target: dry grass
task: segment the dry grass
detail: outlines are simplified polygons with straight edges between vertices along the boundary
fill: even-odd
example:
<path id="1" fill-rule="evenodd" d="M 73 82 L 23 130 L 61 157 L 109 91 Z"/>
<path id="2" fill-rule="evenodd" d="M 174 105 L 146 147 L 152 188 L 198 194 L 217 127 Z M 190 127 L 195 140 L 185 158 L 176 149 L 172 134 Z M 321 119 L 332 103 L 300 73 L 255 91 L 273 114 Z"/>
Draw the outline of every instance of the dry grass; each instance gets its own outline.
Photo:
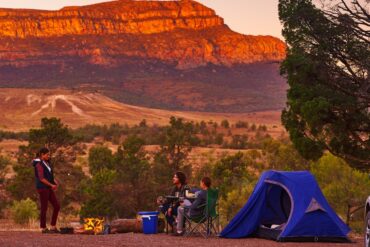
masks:
<path id="1" fill-rule="evenodd" d="M 227 119 L 231 124 L 240 121 L 265 125 L 276 134 L 282 133 L 283 129 L 280 122 L 280 111 L 272 111 L 252 113 L 243 113 L 239 114 L 221 113 L 192 112 L 172 111 L 133 106 L 121 103 L 97 93 L 87 93 L 61 89 L 56 90 L 48 89 L 39 89 L 35 90 L 27 89 L 18 89 L 2 88 L 0 91 L 0 129 L 5 130 L 17 131 L 26 130 L 39 126 L 41 117 L 56 117 L 61 118 L 63 122 L 74 128 L 83 126 L 87 124 L 104 124 L 117 123 L 133 125 L 138 123 L 145 118 L 148 124 L 167 125 L 171 116 L 180 117 L 190 121 L 212 121 L 220 123 L 223 119 Z"/>

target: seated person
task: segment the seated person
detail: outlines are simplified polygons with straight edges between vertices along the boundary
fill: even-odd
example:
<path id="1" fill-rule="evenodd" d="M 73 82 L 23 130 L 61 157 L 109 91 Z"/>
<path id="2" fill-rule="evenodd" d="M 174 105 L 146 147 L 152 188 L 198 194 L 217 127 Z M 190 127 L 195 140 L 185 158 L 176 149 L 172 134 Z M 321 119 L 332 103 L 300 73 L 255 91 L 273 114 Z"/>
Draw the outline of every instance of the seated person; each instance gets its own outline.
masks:
<path id="1" fill-rule="evenodd" d="M 171 196 L 175 196 L 179 198 L 184 198 L 187 190 L 188 192 L 190 189 L 186 182 L 186 175 L 182 172 L 176 172 L 173 177 L 173 184 L 174 186 L 170 194 Z M 166 200 L 157 203 L 163 204 L 162 205 L 161 210 L 165 215 L 167 223 L 172 227 L 173 227 L 177 213 L 177 209 L 180 204 L 179 200 Z"/>
<path id="2" fill-rule="evenodd" d="M 197 192 L 197 196 L 194 202 L 189 205 L 185 205 L 183 204 L 178 207 L 177 218 L 177 229 L 176 227 L 177 232 L 173 235 L 178 236 L 184 235 L 183 234 L 184 222 L 185 214 L 191 218 L 195 218 L 201 216 L 203 216 L 206 202 L 207 202 L 207 190 L 210 188 L 211 184 L 211 179 L 208 177 L 203 177 L 200 182 L 201 191 Z"/>

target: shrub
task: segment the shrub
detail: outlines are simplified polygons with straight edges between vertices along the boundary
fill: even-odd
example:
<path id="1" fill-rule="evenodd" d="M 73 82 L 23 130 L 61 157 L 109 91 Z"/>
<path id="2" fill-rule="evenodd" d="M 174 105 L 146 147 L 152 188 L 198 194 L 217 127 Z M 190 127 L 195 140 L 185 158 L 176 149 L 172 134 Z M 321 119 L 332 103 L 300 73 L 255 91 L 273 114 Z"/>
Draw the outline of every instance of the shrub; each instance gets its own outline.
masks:
<path id="1" fill-rule="evenodd" d="M 248 122 L 240 121 L 238 121 L 235 125 L 236 128 L 248 128 L 249 126 Z"/>
<path id="2" fill-rule="evenodd" d="M 224 119 L 223 121 L 222 119 L 221 125 L 223 128 L 227 128 L 227 130 L 230 126 L 229 122 L 227 121 L 229 120 Z"/>
<path id="3" fill-rule="evenodd" d="M 12 216 L 15 223 L 20 224 L 25 224 L 29 223 L 30 220 L 35 219 L 38 217 L 38 210 L 37 205 L 34 201 L 29 198 L 27 198 L 27 199 L 19 201 L 14 201 L 14 202 L 11 208 Z"/>

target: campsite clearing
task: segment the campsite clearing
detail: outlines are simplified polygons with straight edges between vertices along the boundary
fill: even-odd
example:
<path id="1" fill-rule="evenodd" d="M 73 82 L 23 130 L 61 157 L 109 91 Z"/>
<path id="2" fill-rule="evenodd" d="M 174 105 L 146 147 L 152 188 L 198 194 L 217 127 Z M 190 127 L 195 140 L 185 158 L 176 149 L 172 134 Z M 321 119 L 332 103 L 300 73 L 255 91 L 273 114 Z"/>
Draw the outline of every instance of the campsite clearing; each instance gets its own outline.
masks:
<path id="1" fill-rule="evenodd" d="M 125 234 L 100 235 L 96 236 L 90 235 L 71 235 L 49 234 L 42 234 L 38 232 L 22 231 L 24 232 L 4 231 L 0 231 L 0 247 L 32 247 L 36 246 L 51 247 L 78 247 L 82 246 L 93 247 L 99 247 L 103 246 L 108 247 L 137 247 L 141 246 L 166 247 L 180 246 L 184 247 L 207 246 L 238 247 L 263 247 L 267 246 L 272 247 L 317 247 L 321 246 L 330 247 L 363 247 L 363 239 L 359 237 L 351 239 L 355 242 L 353 243 L 282 243 L 266 240 L 253 238 L 243 239 L 221 239 L 217 238 L 205 239 L 198 237 L 191 237 L 187 238 L 181 237 L 175 237 L 164 234 L 149 235 L 129 233 Z"/>

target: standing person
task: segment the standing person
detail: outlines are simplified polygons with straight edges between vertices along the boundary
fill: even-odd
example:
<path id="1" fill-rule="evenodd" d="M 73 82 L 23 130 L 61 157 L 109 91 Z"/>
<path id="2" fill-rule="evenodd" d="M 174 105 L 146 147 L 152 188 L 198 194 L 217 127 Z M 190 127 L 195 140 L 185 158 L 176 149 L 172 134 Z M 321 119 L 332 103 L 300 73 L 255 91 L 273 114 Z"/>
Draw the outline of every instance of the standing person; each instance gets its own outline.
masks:
<path id="1" fill-rule="evenodd" d="M 58 184 L 55 179 L 53 170 L 50 164 L 49 150 L 46 148 L 41 148 L 38 154 L 37 153 L 37 158 L 33 160 L 33 164 L 35 172 L 36 187 L 39 195 L 40 201 L 40 228 L 42 229 L 42 233 L 59 233 L 56 227 L 57 218 L 60 209 L 60 205 L 56 197 L 55 192 L 58 188 Z M 51 227 L 49 230 L 46 226 L 46 215 L 49 201 L 53 207 L 53 212 L 51 222 Z"/>
<path id="2" fill-rule="evenodd" d="M 184 229 L 184 224 L 185 214 L 186 214 L 190 217 L 195 218 L 203 215 L 204 213 L 205 206 L 207 201 L 207 190 L 210 188 L 211 184 L 211 179 L 208 177 L 203 177 L 200 182 L 201 191 L 197 193 L 197 196 L 194 202 L 189 205 L 186 205 L 182 204 L 178 207 L 177 220 L 177 230 L 175 234 L 173 235 L 178 236 L 182 236 L 184 232 L 183 227 Z"/>

